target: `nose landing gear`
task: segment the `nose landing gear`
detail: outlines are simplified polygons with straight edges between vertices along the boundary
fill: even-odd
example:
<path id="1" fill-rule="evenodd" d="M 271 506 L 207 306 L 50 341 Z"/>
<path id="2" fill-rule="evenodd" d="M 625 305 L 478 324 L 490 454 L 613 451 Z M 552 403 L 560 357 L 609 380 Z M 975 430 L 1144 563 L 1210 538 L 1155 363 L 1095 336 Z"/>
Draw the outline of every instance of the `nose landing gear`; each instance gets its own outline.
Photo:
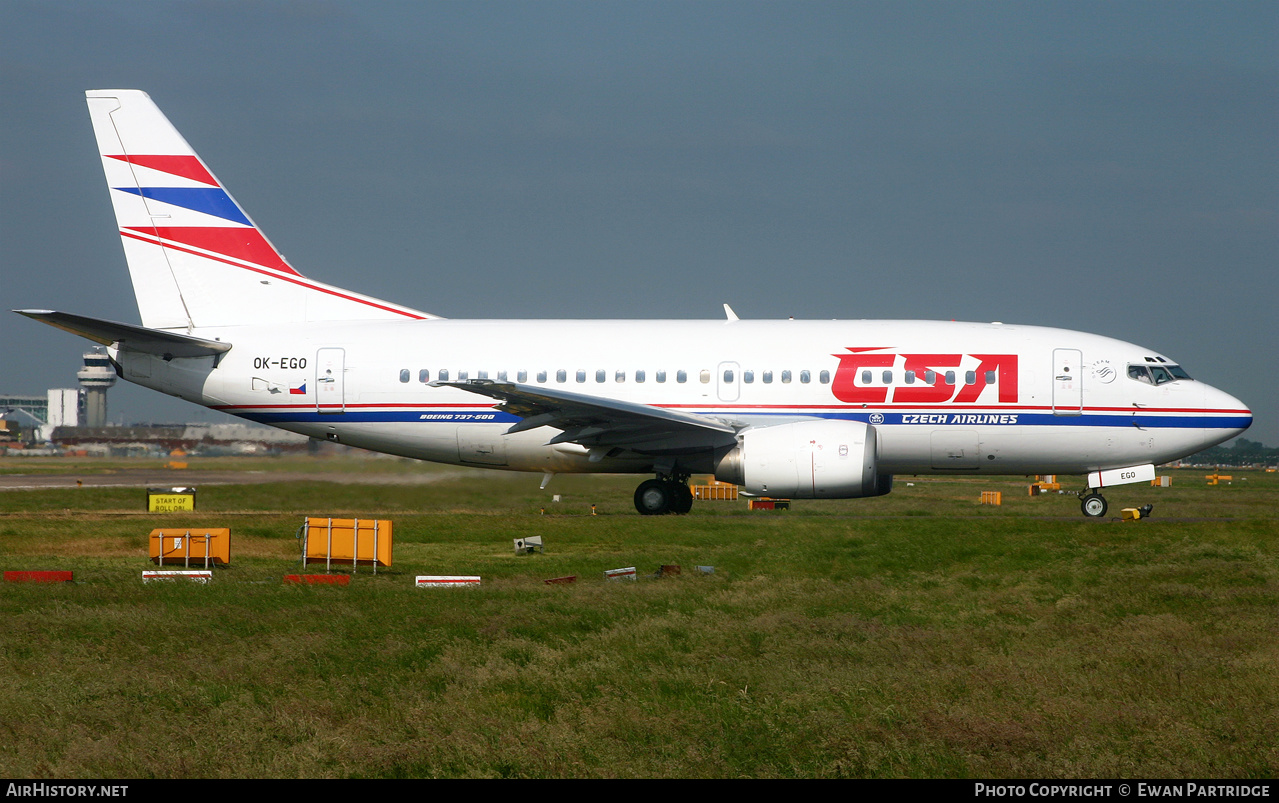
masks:
<path id="1" fill-rule="evenodd" d="M 1081 496 L 1081 510 L 1084 516 L 1098 518 L 1105 516 L 1108 509 L 1108 504 L 1104 497 L 1098 492 L 1089 490 L 1088 492 Z"/>

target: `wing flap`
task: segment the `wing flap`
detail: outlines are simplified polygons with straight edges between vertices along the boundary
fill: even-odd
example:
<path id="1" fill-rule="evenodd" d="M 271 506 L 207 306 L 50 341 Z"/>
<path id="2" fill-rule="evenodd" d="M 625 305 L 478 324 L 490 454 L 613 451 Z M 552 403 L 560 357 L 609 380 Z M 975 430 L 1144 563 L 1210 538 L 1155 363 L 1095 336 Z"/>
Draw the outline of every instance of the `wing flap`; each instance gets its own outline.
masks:
<path id="1" fill-rule="evenodd" d="M 522 420 L 508 428 L 507 435 L 546 426 L 562 431 L 547 443 L 577 443 L 588 447 L 658 445 L 669 448 L 670 442 L 686 438 L 691 446 L 703 447 L 708 443 L 735 442 L 737 428 L 727 421 L 641 404 L 547 388 L 483 380 L 469 380 L 454 382 L 435 382 L 434 386 L 454 387 L 499 400 L 498 410 L 520 416 Z"/>

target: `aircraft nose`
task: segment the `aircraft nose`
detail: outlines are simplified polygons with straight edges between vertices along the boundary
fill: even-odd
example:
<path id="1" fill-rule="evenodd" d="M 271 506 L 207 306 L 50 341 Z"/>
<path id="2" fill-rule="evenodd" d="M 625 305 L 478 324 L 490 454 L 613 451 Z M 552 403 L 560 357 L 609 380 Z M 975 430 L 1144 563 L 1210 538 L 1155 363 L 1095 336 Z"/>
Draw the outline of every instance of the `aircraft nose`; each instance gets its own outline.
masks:
<path id="1" fill-rule="evenodd" d="M 1238 436 L 1251 426 L 1253 419 L 1253 413 L 1242 401 L 1225 392 L 1214 387 L 1205 385 L 1204 402 L 1204 447 L 1212 446 Z"/>

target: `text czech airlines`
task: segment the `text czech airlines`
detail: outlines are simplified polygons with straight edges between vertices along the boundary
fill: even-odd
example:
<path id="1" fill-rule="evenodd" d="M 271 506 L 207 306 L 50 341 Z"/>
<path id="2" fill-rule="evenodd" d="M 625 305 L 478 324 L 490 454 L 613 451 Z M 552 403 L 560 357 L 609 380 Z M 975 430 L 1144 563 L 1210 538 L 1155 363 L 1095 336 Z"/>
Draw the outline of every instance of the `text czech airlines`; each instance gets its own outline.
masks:
<path id="1" fill-rule="evenodd" d="M 939 414 L 901 414 L 899 423 L 906 424 L 961 425 L 1014 425 L 1018 423 L 1018 414 L 999 414 L 941 413 Z"/>

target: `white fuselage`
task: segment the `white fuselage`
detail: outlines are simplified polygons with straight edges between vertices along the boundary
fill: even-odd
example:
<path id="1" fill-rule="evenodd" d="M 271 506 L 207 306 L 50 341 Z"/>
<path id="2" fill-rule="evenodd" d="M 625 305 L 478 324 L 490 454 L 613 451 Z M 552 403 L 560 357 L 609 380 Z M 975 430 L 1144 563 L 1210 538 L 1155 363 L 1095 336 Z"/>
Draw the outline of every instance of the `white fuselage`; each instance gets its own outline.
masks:
<path id="1" fill-rule="evenodd" d="M 488 379 L 670 409 L 755 428 L 808 419 L 841 419 L 872 424 L 877 435 L 880 469 L 887 473 L 1080 473 L 1175 460 L 1232 437 L 1248 427 L 1252 414 L 1238 399 L 1198 381 L 1184 378 L 1157 384 L 1130 376 L 1129 366 L 1169 366 L 1173 362 L 1139 345 L 1073 331 L 1021 325 L 912 321 L 552 321 L 425 320 L 204 328 L 191 334 L 235 344 L 214 366 L 214 357 L 165 360 L 139 353 L 118 353 L 124 378 L 232 414 L 322 439 L 435 462 L 541 472 L 652 472 L 655 454 L 681 454 L 678 442 L 600 455 L 577 443 L 547 444 L 557 430 L 545 427 L 504 435 L 520 418 L 497 409 L 493 399 L 433 382 Z M 707 470 L 691 456 L 682 460 L 693 470 Z"/>

